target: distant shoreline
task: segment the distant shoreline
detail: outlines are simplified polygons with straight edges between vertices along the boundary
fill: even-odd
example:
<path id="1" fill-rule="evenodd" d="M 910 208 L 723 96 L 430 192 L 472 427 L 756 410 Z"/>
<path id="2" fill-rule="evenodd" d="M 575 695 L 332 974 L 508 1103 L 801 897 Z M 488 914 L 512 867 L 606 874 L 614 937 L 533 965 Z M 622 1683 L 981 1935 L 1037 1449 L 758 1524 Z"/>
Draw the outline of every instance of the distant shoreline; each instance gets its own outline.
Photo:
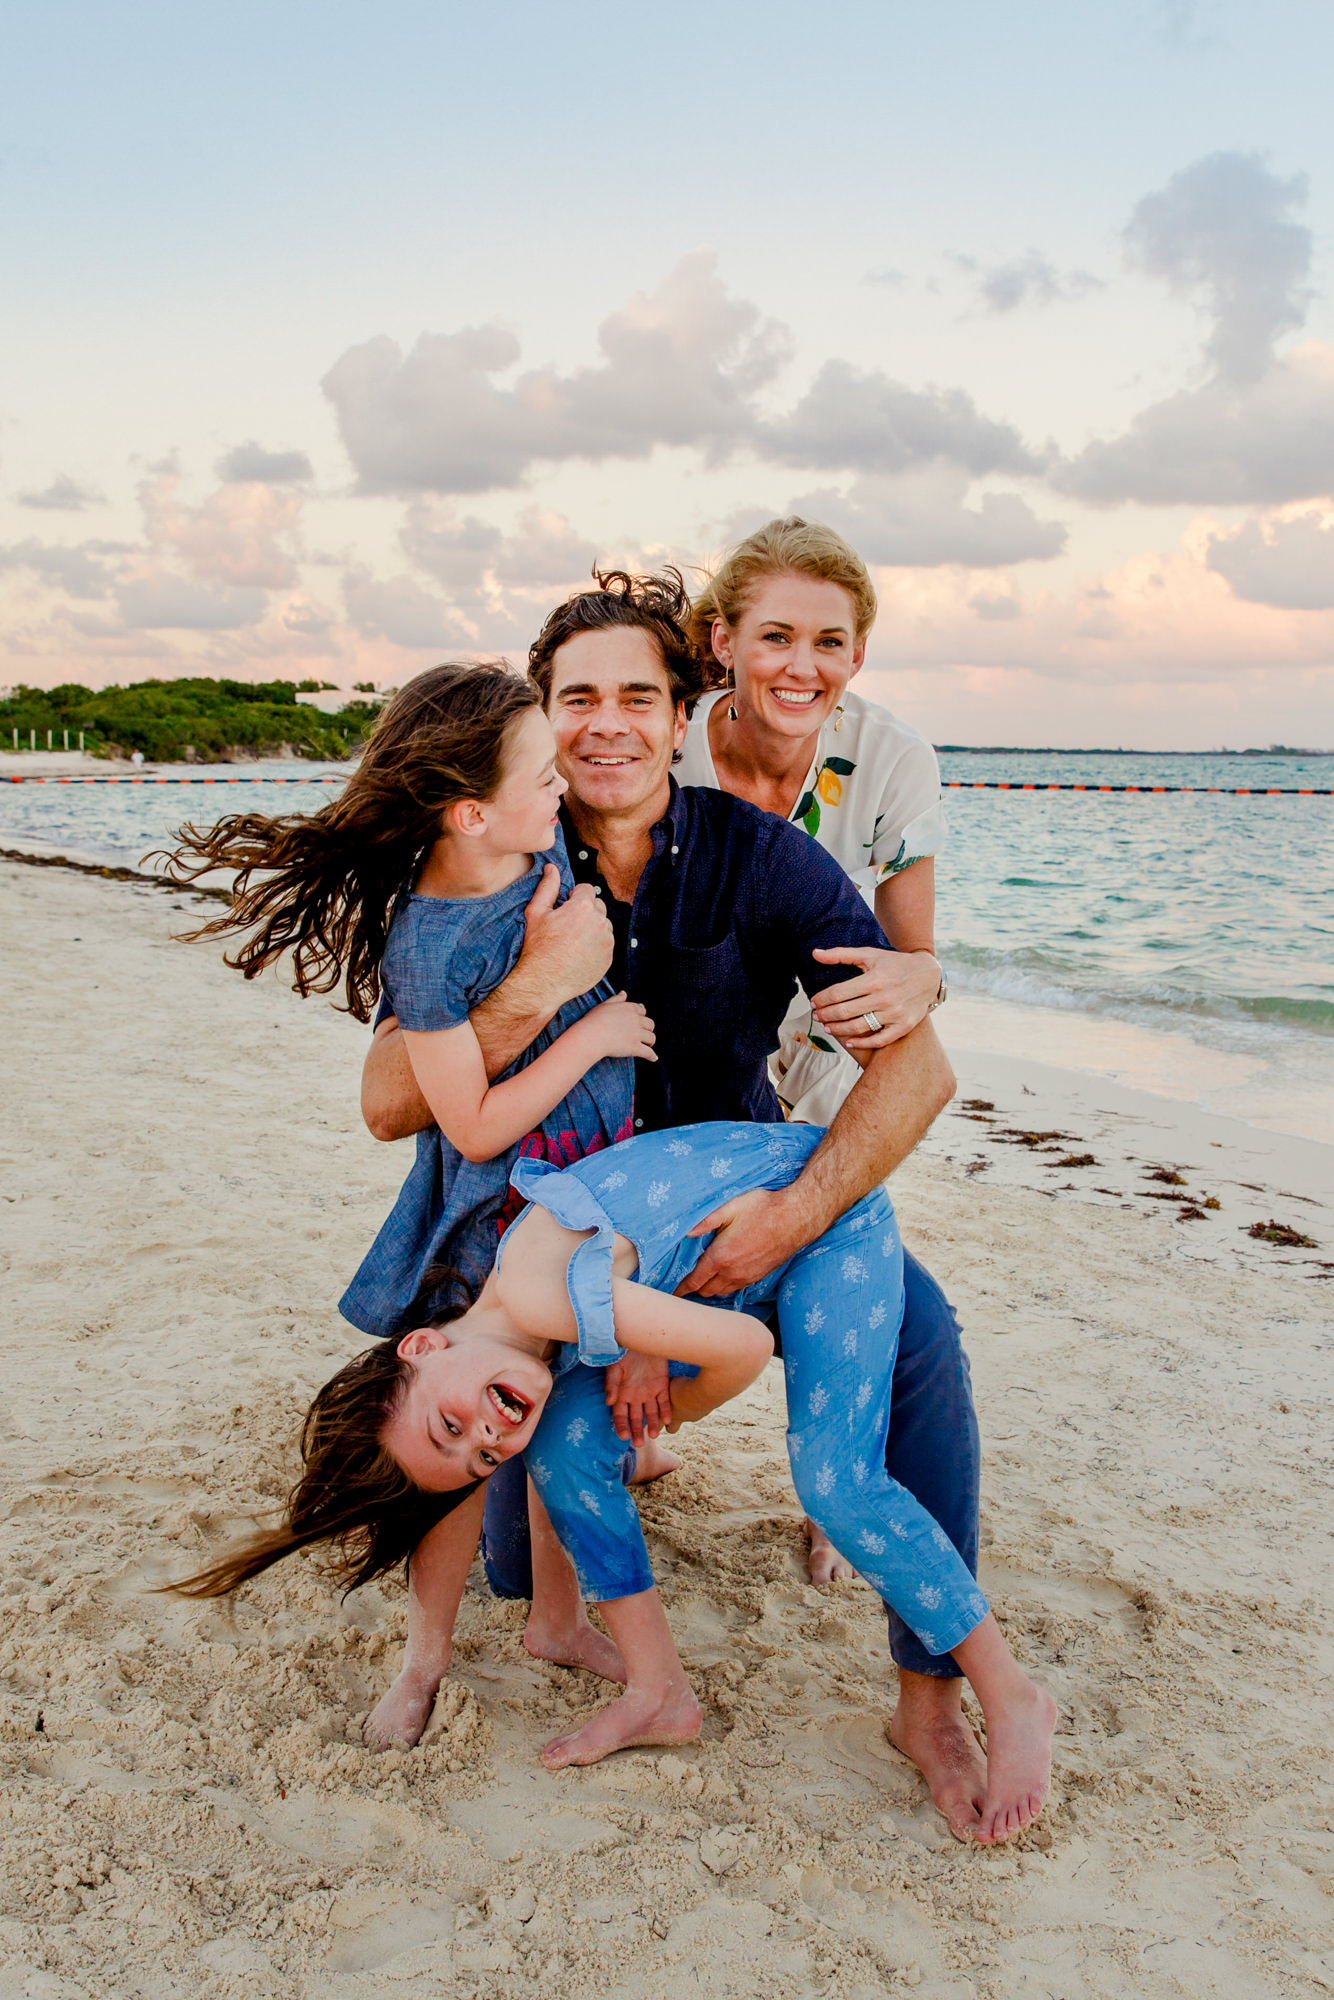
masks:
<path id="1" fill-rule="evenodd" d="M 88 751 L 0 750 L 0 775 L 34 769 L 57 773 L 95 772 L 142 773 L 200 768 L 244 768 L 261 762 L 320 765 L 355 765 L 361 746 L 344 757 L 322 754 L 317 756 L 241 754 L 214 758 L 152 759 L 135 766 L 128 758 L 99 756 Z M 1334 750 L 1290 746 L 1221 750 L 1149 750 L 1132 748 L 983 745 L 935 744 L 936 754 L 1019 757 L 1176 758 L 1207 758 L 1334 759 Z"/>
<path id="2" fill-rule="evenodd" d="M 1209 757 L 1320 758 L 1334 757 L 1334 749 L 1305 748 L 1297 746 L 1278 746 L 1201 750 L 1088 747 L 1064 748 L 1052 746 L 984 746 L 938 743 L 933 746 L 938 754 L 963 754 L 1019 756 L 1180 757 L 1204 758 Z"/>

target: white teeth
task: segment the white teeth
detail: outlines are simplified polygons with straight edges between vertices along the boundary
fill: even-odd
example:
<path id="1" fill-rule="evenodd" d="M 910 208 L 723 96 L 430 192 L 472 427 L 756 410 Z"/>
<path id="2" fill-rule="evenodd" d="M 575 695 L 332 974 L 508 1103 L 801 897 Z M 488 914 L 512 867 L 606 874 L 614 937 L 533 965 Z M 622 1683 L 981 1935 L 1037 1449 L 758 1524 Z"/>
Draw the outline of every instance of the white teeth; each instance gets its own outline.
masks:
<path id="1" fill-rule="evenodd" d="M 772 689 L 771 692 L 775 699 L 786 705 L 795 706 L 799 705 L 803 706 L 808 705 L 816 699 L 816 691 L 801 693 L 795 691 Z"/>

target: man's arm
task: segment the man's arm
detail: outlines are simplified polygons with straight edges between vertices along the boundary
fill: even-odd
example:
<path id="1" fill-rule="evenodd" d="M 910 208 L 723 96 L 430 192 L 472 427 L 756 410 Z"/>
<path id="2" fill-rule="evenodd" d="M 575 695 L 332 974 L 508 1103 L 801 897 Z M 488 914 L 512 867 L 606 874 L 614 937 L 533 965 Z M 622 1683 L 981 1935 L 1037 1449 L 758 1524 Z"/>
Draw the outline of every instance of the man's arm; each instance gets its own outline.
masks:
<path id="1" fill-rule="evenodd" d="M 683 1295 L 724 1296 L 758 1280 L 819 1235 L 906 1158 L 956 1091 L 953 1071 L 929 1020 L 898 1041 L 874 1052 L 821 1143 L 796 1181 L 778 1191 L 755 1190 L 726 1203 L 691 1234 L 718 1233 L 679 1290 Z"/>
<path id="2" fill-rule="evenodd" d="M 470 1020 L 482 1050 L 488 1080 L 499 1076 L 525 1050 L 567 1001 L 592 989 L 610 966 L 614 942 L 610 922 L 596 893 L 587 885 L 578 885 L 565 903 L 555 909 L 560 873 L 549 863 L 526 910 L 524 949 L 507 979 L 472 1011 Z M 373 1137 L 386 1141 L 404 1139 L 436 1122 L 415 1080 L 398 1024 L 390 1017 L 378 1026 L 363 1067 L 361 1101 L 362 1117 Z"/>

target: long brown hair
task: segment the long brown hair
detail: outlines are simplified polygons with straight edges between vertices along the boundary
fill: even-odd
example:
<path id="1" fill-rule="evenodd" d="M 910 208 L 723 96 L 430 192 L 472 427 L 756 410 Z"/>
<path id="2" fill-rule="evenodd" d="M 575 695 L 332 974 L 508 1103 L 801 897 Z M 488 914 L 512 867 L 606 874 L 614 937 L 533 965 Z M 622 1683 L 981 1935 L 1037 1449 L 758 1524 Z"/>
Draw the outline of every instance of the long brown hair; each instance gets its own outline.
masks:
<path id="1" fill-rule="evenodd" d="M 237 871 L 228 912 L 188 934 L 191 939 L 249 933 L 227 962 L 251 979 L 286 951 L 293 952 L 294 986 L 301 995 L 331 991 L 345 974 L 346 1007 L 358 1020 L 367 1021 L 379 996 L 379 968 L 395 903 L 410 887 L 426 853 L 441 833 L 443 813 L 456 801 L 491 798 L 502 781 L 510 726 L 540 699 L 536 687 L 504 666 L 449 663 L 417 675 L 383 710 L 357 767 L 339 796 L 313 814 L 234 814 L 204 829 L 189 823 L 178 830 L 179 847 L 164 856 L 168 878 L 185 884 L 214 868 Z"/>
<path id="2" fill-rule="evenodd" d="M 550 693 L 553 658 L 561 646 L 578 633 L 630 628 L 644 630 L 657 644 L 667 673 L 672 704 L 684 703 L 688 715 L 709 686 L 721 684 L 722 671 L 708 647 L 697 653 L 686 631 L 692 605 L 681 573 L 670 566 L 657 575 L 635 576 L 622 570 L 593 570 L 597 590 L 579 592 L 552 610 L 529 651 L 529 673 L 546 701 Z"/>
<path id="3" fill-rule="evenodd" d="M 411 1380 L 412 1365 L 399 1356 L 396 1342 L 387 1340 L 355 1357 L 317 1392 L 301 1429 L 302 1476 L 289 1493 L 280 1525 L 259 1534 L 186 1579 L 162 1588 L 196 1599 L 227 1595 L 277 1562 L 311 1544 L 330 1541 L 334 1548 L 333 1573 L 351 1591 L 404 1563 L 427 1532 L 475 1490 L 476 1482 L 450 1492 L 428 1493 L 411 1482 L 381 1442 L 382 1432 Z"/>

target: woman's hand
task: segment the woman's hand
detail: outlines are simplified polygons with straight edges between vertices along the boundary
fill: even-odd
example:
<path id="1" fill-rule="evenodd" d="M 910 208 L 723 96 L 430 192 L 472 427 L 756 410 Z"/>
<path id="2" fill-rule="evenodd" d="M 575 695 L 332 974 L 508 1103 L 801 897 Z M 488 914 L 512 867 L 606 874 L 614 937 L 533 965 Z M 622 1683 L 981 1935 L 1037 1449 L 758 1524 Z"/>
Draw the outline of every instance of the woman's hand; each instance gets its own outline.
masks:
<path id="1" fill-rule="evenodd" d="M 642 1004 L 628 1001 L 627 995 L 623 992 L 593 1008 L 576 1026 L 579 1032 L 593 1039 L 601 1057 L 626 1056 L 649 1061 L 658 1060 L 654 1052 L 655 1034 L 653 1023 Z"/>
<path id="2" fill-rule="evenodd" d="M 816 949 L 811 955 L 824 964 L 853 964 L 861 969 L 857 976 L 825 989 L 814 1002 L 814 1014 L 821 1027 L 849 1051 L 879 1049 L 906 1036 L 922 1022 L 940 991 L 941 967 L 930 951 L 901 951 L 867 948 Z M 871 1031 L 864 1017 L 869 1013 L 877 1017 L 881 1025 L 878 1031 Z"/>

